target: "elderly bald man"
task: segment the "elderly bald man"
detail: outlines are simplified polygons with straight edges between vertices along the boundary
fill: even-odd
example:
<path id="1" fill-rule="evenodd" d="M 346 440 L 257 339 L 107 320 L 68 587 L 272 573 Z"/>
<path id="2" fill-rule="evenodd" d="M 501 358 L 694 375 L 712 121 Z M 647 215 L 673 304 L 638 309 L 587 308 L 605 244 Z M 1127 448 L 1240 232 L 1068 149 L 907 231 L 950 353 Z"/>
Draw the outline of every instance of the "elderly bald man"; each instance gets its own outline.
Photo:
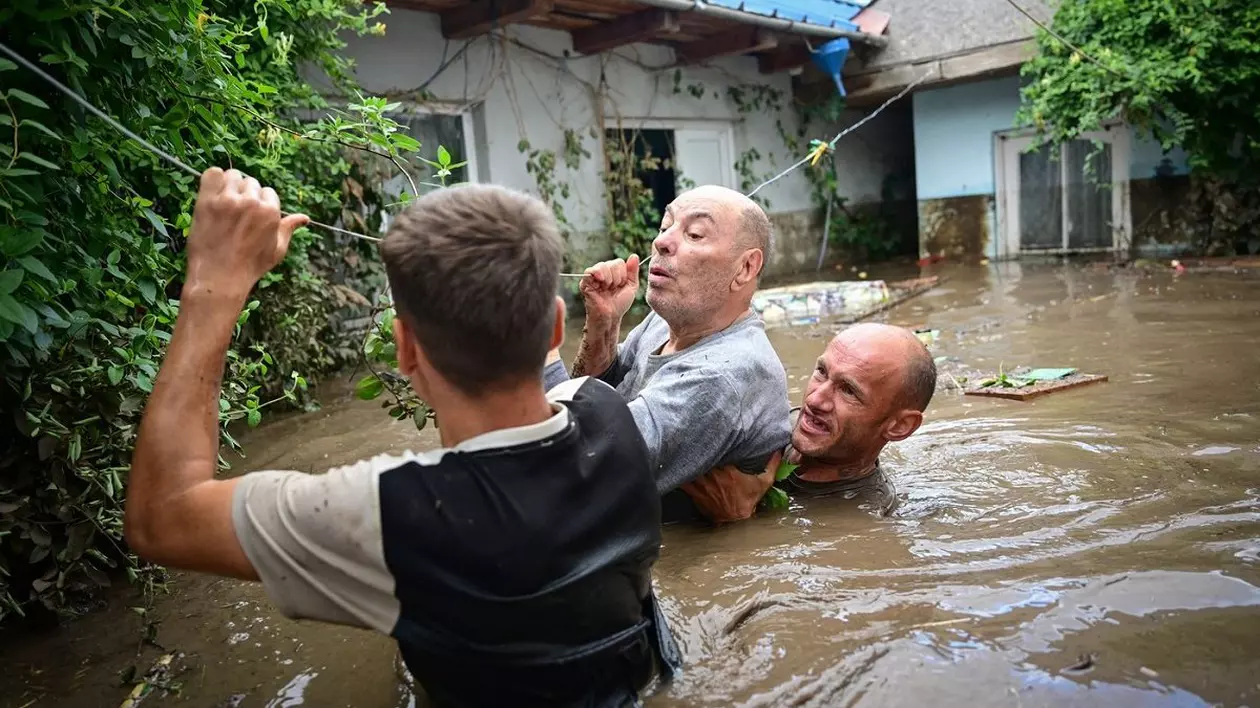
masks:
<path id="1" fill-rule="evenodd" d="M 934 358 L 920 340 L 908 329 L 880 324 L 859 324 L 842 331 L 831 340 L 816 363 L 805 390 L 802 407 L 793 410 L 794 419 L 790 445 L 784 450 L 784 461 L 799 465 L 788 477 L 775 483 L 771 471 L 753 477 L 727 468 L 717 469 L 683 487 L 705 517 L 720 522 L 750 517 L 763 494 L 773 482 L 793 497 L 832 495 L 861 498 L 884 516 L 896 507 L 896 490 L 879 465 L 879 456 L 888 443 L 906 439 L 919 428 L 935 390 L 937 374 Z"/>
<path id="2" fill-rule="evenodd" d="M 639 280 L 639 256 L 603 262 L 587 269 L 580 286 L 585 304 L 585 328 L 571 372 L 566 372 L 555 350 L 544 375 L 548 389 L 570 377 L 593 376 L 615 387 L 627 401 L 645 441 L 663 500 L 663 517 L 666 521 L 695 516 L 696 508 L 678 487 L 717 467 L 752 477 L 775 466 L 791 434 L 786 374 L 765 333 L 763 321 L 749 308 L 772 241 L 771 225 L 763 209 L 742 194 L 719 186 L 702 186 L 684 193 L 667 207 L 652 249 L 646 298 L 652 312 L 618 345 L 621 322 L 634 300 Z"/>

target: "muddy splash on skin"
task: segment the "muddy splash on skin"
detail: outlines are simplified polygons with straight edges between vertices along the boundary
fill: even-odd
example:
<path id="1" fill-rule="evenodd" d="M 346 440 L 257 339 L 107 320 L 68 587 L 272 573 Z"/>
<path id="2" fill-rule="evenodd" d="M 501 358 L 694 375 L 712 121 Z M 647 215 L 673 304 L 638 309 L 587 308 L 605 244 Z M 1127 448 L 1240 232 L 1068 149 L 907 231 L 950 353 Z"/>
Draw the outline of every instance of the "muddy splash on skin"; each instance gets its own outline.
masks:
<path id="1" fill-rule="evenodd" d="M 941 384 L 921 432 L 887 450 L 883 458 L 903 499 L 896 515 L 882 520 L 842 499 L 818 499 L 721 529 L 668 527 L 655 578 L 687 663 L 683 675 L 648 699 L 648 706 L 911 705 L 1256 705 L 1260 681 L 1260 277 L 1222 275 L 1148 276 L 1103 268 L 1011 265 L 953 272 L 941 287 L 884 315 L 886 322 L 940 329 Z M 160 645 L 188 654 L 180 695 L 147 698 L 143 705 L 348 706 L 389 708 L 416 704 L 396 678 L 392 642 L 366 632 L 284 620 L 274 613 L 256 585 L 180 574 L 153 611 Z M 2 705 L 116 706 L 126 696 L 117 673 L 134 663 L 142 674 L 163 651 L 149 646 L 135 655 L 144 620 L 126 609 L 135 600 L 120 592 L 110 608 L 41 637 L 10 636 L 3 643 Z M 388 421 L 377 405 L 352 401 L 334 386 L 322 412 L 275 422 L 249 437 L 247 468 L 277 467 L 315 471 L 385 450 L 433 447 L 437 437 Z M 959 396 L 952 382 L 1018 366 L 1069 366 L 1110 375 L 1110 382 L 1022 403 Z M 831 329 L 772 330 L 771 337 L 787 368 L 795 403 Z"/>

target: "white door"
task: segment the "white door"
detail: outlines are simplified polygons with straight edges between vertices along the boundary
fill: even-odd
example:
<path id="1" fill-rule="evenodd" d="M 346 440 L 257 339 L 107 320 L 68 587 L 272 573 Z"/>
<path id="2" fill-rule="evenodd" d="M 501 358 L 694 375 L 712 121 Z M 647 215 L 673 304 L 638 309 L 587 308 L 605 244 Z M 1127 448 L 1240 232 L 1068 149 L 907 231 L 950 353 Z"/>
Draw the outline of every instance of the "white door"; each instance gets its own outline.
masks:
<path id="1" fill-rule="evenodd" d="M 681 171 L 681 176 L 698 186 L 703 185 L 718 185 L 734 189 L 738 186 L 735 181 L 732 131 L 729 126 L 700 127 L 675 127 L 674 132 L 674 153 L 676 170 Z"/>
<path id="2" fill-rule="evenodd" d="M 1061 146 L 1056 157 L 1049 145 L 1030 150 L 1035 141 L 1031 136 L 998 134 L 995 140 L 995 149 L 999 227 L 1001 235 L 999 255 L 1013 257 L 1021 253 L 1052 253 L 1102 251 L 1120 248 L 1129 232 L 1128 175 L 1129 160 L 1127 127 L 1119 126 L 1106 131 L 1086 134 Z M 1094 140 L 1101 142 L 1101 151 L 1095 151 Z"/>

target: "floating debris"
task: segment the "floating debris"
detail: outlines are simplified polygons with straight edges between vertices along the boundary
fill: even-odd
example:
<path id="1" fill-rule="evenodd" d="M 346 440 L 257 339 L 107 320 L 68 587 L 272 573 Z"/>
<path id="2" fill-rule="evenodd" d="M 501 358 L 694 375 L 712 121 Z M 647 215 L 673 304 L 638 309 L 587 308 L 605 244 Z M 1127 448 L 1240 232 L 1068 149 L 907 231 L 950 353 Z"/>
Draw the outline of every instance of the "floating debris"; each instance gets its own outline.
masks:
<path id="1" fill-rule="evenodd" d="M 843 281 L 822 281 L 760 290 L 754 296 L 751 306 L 762 318 L 767 328 L 790 326 L 814 325 L 822 322 L 851 323 L 865 319 L 900 304 L 937 286 L 940 281 L 939 275 L 927 278 L 889 282 L 881 280 Z"/>
<path id="2" fill-rule="evenodd" d="M 1051 393 L 1107 381 L 1108 376 L 1080 373 L 1076 368 L 1042 368 L 1008 373 L 1000 371 L 997 376 L 980 380 L 964 391 L 965 395 L 991 397 L 1012 400 L 1024 401 Z"/>
<path id="3" fill-rule="evenodd" d="M 1092 669 L 1095 665 L 1097 657 L 1094 653 L 1080 655 L 1077 661 L 1063 669 L 1064 672 L 1083 672 Z"/>
<path id="4" fill-rule="evenodd" d="M 173 683 L 171 679 L 185 669 L 182 662 L 184 656 L 182 652 L 173 652 L 162 655 L 135 686 L 129 695 L 122 703 L 120 708 L 136 708 L 146 698 L 156 692 L 178 692 L 180 687 L 177 683 Z"/>

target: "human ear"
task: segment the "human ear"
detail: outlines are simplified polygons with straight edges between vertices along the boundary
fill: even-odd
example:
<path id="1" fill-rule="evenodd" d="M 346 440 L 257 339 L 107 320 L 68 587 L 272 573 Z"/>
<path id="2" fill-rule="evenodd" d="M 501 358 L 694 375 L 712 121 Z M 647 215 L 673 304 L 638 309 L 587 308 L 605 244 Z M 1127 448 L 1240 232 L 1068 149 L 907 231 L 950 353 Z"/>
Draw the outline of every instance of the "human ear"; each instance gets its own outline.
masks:
<path id="1" fill-rule="evenodd" d="M 890 442 L 896 442 L 906 439 L 916 431 L 921 426 L 923 419 L 922 412 L 911 409 L 901 409 L 888 422 L 884 431 L 884 438 Z"/>
<path id="2" fill-rule="evenodd" d="M 732 282 L 732 290 L 739 290 L 749 283 L 755 281 L 761 271 L 764 264 L 764 254 L 760 248 L 746 250 L 741 258 L 740 267 Z"/>
<path id="3" fill-rule="evenodd" d="M 564 340 L 565 328 L 566 308 L 563 298 L 557 295 L 555 299 L 555 317 L 550 345 L 549 349 L 553 351 L 559 349 Z"/>

